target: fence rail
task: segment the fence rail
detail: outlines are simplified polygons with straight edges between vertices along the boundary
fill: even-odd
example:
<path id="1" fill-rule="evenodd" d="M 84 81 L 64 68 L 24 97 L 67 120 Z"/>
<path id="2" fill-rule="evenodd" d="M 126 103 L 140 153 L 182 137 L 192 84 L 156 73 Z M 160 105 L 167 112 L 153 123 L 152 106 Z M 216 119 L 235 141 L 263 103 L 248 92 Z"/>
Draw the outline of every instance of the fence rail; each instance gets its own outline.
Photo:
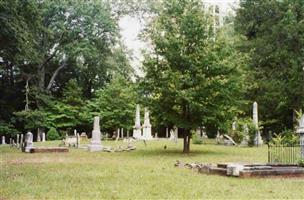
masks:
<path id="1" fill-rule="evenodd" d="M 268 145 L 268 163 L 275 164 L 297 164 L 298 162 L 301 158 L 301 145 Z"/>

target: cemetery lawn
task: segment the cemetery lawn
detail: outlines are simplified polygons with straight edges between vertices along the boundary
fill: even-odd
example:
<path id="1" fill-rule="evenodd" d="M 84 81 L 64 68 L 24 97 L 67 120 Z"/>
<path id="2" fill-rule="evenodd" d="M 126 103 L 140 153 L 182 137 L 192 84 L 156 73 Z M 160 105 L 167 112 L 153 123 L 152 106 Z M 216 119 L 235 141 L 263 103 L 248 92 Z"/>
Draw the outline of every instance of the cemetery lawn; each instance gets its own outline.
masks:
<path id="1" fill-rule="evenodd" d="M 199 174 L 188 169 L 183 169 L 174 167 L 176 160 L 187 162 L 219 163 L 226 162 L 238 162 L 263 163 L 267 162 L 267 147 L 253 148 L 229 147 L 209 144 L 201 145 L 191 145 L 191 151 L 189 155 L 182 154 L 182 139 L 177 145 L 168 141 L 160 141 L 148 142 L 146 147 L 142 142 L 136 143 L 137 150 L 130 152 L 113 153 L 99 152 L 90 153 L 82 149 L 70 149 L 70 153 L 52 153 L 27 154 L 0 144 L 0 199 L 136 199 L 196 199 L 200 198 L 225 199 L 260 199 L 279 198 L 304 199 L 304 179 L 298 178 L 285 179 L 281 178 L 255 178 L 245 179 Z M 43 144 L 49 146 L 57 146 L 60 142 L 56 141 Z M 119 142 L 104 142 L 105 145 L 123 145 Z M 163 149 L 166 144 L 168 149 Z M 35 143 L 35 146 L 43 145 Z"/>

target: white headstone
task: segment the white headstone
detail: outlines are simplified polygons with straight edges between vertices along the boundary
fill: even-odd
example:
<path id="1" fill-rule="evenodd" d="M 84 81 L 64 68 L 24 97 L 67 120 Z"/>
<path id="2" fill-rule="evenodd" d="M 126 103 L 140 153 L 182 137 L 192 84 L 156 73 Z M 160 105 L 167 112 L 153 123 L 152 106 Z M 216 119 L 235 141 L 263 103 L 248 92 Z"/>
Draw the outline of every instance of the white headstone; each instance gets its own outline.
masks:
<path id="1" fill-rule="evenodd" d="M 5 140 L 5 136 L 2 136 L 2 144 L 6 144 Z"/>
<path id="2" fill-rule="evenodd" d="M 30 151 L 33 147 L 33 134 L 30 132 L 29 131 L 26 135 L 26 142 L 25 146 L 26 144 L 25 148 L 25 152 L 30 152 Z"/>
<path id="3" fill-rule="evenodd" d="M 143 131 L 143 139 L 146 140 L 151 140 L 153 139 L 152 134 L 152 126 L 150 122 L 149 113 L 148 109 L 146 107 L 145 110 L 144 118 Z"/>
<path id="4" fill-rule="evenodd" d="M 77 136 L 77 131 L 78 130 L 74 129 L 74 136 Z"/>
<path id="5" fill-rule="evenodd" d="M 141 128 L 140 117 L 140 107 L 137 103 L 136 107 L 135 122 L 135 126 L 132 128 L 134 128 L 133 131 L 133 137 L 136 139 L 140 139 L 142 136 Z"/>
<path id="6" fill-rule="evenodd" d="M 45 132 L 43 132 L 42 135 L 42 142 L 45 142 L 46 141 Z"/>
<path id="7" fill-rule="evenodd" d="M 258 119 L 258 106 L 257 102 L 254 102 L 253 105 L 253 123 L 256 129 L 257 129 L 254 140 L 254 144 L 257 146 L 262 145 L 263 143 L 263 141 L 259 130 Z"/>
<path id="8" fill-rule="evenodd" d="M 97 151 L 101 151 L 103 148 L 101 144 L 101 137 L 100 126 L 99 122 L 100 124 L 100 119 L 97 115 L 95 118 L 94 116 L 94 121 L 92 135 L 91 141 L 89 145 L 88 144 L 88 149 L 90 152 Z"/>
<path id="9" fill-rule="evenodd" d="M 175 125 L 173 128 L 173 129 L 170 130 L 170 140 L 174 141 L 176 144 L 178 140 L 178 129 Z"/>

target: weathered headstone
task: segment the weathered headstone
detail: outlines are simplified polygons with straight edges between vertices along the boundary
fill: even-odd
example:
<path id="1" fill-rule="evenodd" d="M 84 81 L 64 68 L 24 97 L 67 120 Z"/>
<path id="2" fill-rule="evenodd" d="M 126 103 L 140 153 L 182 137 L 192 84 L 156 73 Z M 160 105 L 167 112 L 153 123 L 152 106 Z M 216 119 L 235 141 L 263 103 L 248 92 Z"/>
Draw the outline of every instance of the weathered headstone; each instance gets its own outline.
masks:
<path id="1" fill-rule="evenodd" d="M 33 134 L 30 132 L 29 131 L 26 135 L 25 151 L 26 152 L 28 152 L 29 153 L 33 147 Z"/>
<path id="2" fill-rule="evenodd" d="M 46 141 L 45 132 L 42 132 L 42 142 L 45 142 Z"/>
<path id="3" fill-rule="evenodd" d="M 253 105 L 253 123 L 256 129 L 256 132 L 254 140 L 254 143 L 257 147 L 258 146 L 263 144 L 263 141 L 259 130 L 258 117 L 258 106 L 257 102 L 254 102 Z"/>
<path id="4" fill-rule="evenodd" d="M 146 140 L 151 140 L 153 139 L 152 134 L 152 126 L 150 122 L 149 113 L 148 109 L 146 107 L 145 110 L 144 118 L 143 131 L 143 139 Z"/>
<path id="5" fill-rule="evenodd" d="M 94 116 L 94 121 L 92 135 L 91 141 L 89 145 L 88 144 L 88 149 L 90 152 L 97 151 L 101 151 L 103 149 L 101 144 L 101 140 L 100 123 L 99 125 L 100 121 L 100 119 L 97 115 L 95 118 Z"/>
<path id="6" fill-rule="evenodd" d="M 74 129 L 74 134 L 75 138 L 77 135 L 77 131 L 78 130 Z"/>
<path id="7" fill-rule="evenodd" d="M 304 113 L 298 121 L 299 124 L 296 131 L 299 135 L 300 133 L 300 140 L 301 154 L 301 158 L 304 159 Z"/>
<path id="8" fill-rule="evenodd" d="M 178 141 L 178 129 L 175 125 L 173 128 L 173 129 L 170 130 L 170 140 L 174 141 L 176 144 Z"/>
<path id="9" fill-rule="evenodd" d="M 2 144 L 6 144 L 5 140 L 5 136 L 2 136 Z"/>
<path id="10" fill-rule="evenodd" d="M 220 134 L 219 129 L 217 132 L 216 138 L 216 142 L 217 144 L 221 144 L 223 139 Z"/>

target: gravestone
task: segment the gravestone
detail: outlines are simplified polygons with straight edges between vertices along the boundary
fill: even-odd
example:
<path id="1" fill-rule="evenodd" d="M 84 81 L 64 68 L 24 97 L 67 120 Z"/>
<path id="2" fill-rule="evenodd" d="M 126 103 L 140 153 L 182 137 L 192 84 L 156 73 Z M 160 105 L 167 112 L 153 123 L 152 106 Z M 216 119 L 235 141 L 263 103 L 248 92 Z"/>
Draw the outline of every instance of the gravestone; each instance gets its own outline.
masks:
<path id="1" fill-rule="evenodd" d="M 5 140 L 5 136 L 2 136 L 2 144 L 6 144 Z"/>
<path id="2" fill-rule="evenodd" d="M 25 152 L 30 153 L 30 152 L 33 147 L 33 134 L 30 132 L 29 131 L 26 135 L 25 150 Z"/>
<path id="3" fill-rule="evenodd" d="M 178 129 L 175 125 L 173 128 L 173 129 L 170 130 L 170 140 L 174 141 L 176 144 L 178 141 Z"/>
<path id="4" fill-rule="evenodd" d="M 216 141 L 217 144 L 222 144 L 223 142 L 223 136 L 219 134 L 221 133 L 218 131 L 217 130 Z"/>
<path id="5" fill-rule="evenodd" d="M 120 129 L 118 128 L 116 132 L 116 141 L 118 141 L 120 137 Z"/>
<path id="6" fill-rule="evenodd" d="M 301 158 L 304 159 L 304 113 L 298 121 L 299 124 L 297 128 L 296 133 L 300 134 L 300 140 L 301 154 Z"/>
<path id="7" fill-rule="evenodd" d="M 140 139 L 142 136 L 141 128 L 140 117 L 140 107 L 137 103 L 136 107 L 135 122 L 135 124 L 133 128 L 133 137 L 136 139 Z"/>
<path id="8" fill-rule="evenodd" d="M 74 134 L 75 138 L 77 135 L 77 131 L 78 130 L 74 129 Z"/>
<path id="9" fill-rule="evenodd" d="M 254 102 L 253 105 L 253 123 L 256 129 L 256 132 L 254 140 L 254 144 L 257 146 L 259 146 L 263 144 L 263 142 L 260 132 L 258 122 L 258 106 L 257 102 Z"/>
<path id="10" fill-rule="evenodd" d="M 123 139 L 124 137 L 124 129 L 122 127 L 121 132 L 121 137 L 119 138 Z"/>
<path id="11" fill-rule="evenodd" d="M 92 135 L 91 141 L 89 145 L 88 146 L 88 150 L 91 152 L 97 151 L 101 151 L 103 148 L 101 144 L 101 140 L 100 123 L 99 125 L 100 121 L 100 119 L 97 115 L 95 118 L 94 116 L 94 121 Z"/>
<path id="12" fill-rule="evenodd" d="M 150 122 L 149 113 L 148 109 L 146 107 L 145 110 L 144 118 L 143 131 L 143 139 L 146 140 L 151 140 L 153 139 L 152 134 L 152 126 Z"/>
<path id="13" fill-rule="evenodd" d="M 42 132 L 42 142 L 45 142 L 46 141 L 45 132 Z"/>

